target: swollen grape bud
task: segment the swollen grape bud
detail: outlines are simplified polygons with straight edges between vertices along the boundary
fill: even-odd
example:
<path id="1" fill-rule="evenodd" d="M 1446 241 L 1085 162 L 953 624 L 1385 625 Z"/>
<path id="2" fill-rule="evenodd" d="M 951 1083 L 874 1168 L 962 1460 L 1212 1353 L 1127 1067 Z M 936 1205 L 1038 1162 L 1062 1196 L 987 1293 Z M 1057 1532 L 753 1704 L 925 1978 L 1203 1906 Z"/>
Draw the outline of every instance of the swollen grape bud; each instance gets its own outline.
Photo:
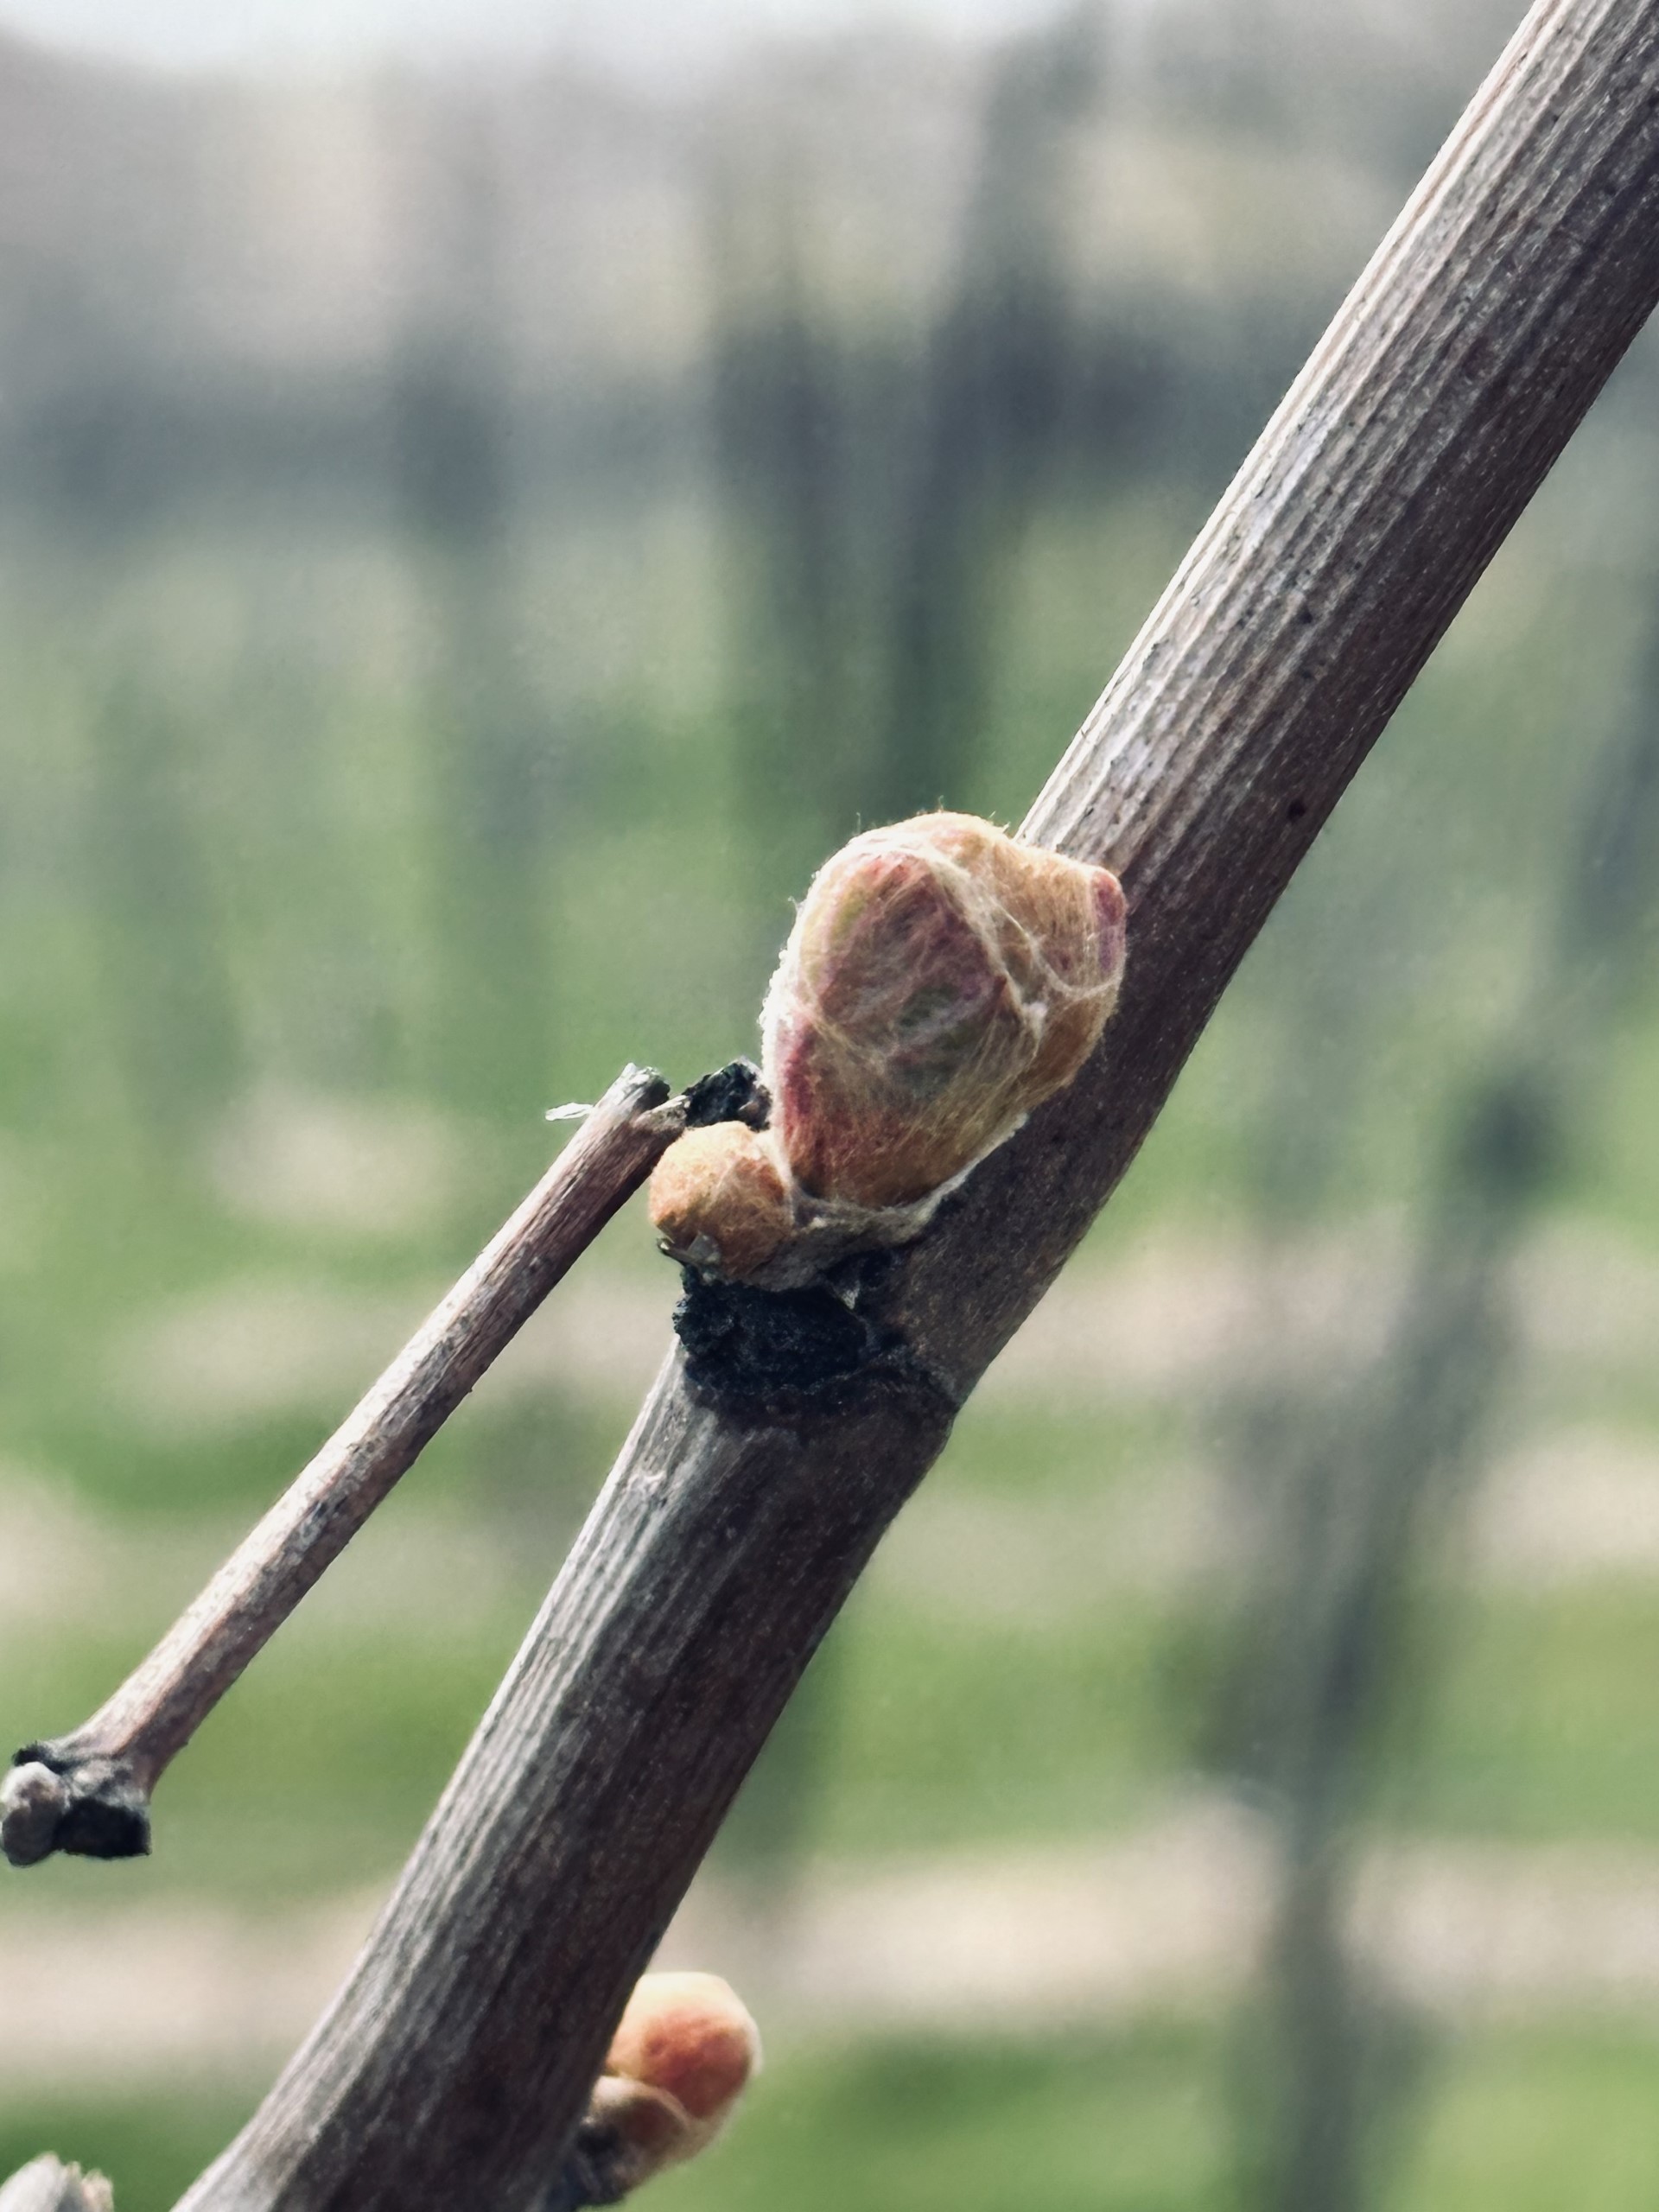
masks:
<path id="1" fill-rule="evenodd" d="M 793 1224 L 784 1179 L 765 1141 L 742 1123 L 728 1122 L 687 1130 L 664 1154 L 650 1179 L 650 1215 L 670 1255 L 687 1264 L 731 1280 L 748 1280 L 764 1269 L 792 1233 Z"/>
<path id="2" fill-rule="evenodd" d="M 1125 898 L 1113 874 L 1019 840 L 974 816 L 940 812 L 860 835 L 822 867 L 800 907 L 763 1008 L 763 1071 L 772 1119 L 762 1135 L 734 1122 L 690 1130 L 666 1151 L 652 1179 L 651 1209 L 666 1249 L 704 1274 L 779 1290 L 804 1282 L 848 1251 L 907 1241 L 925 1226 L 942 1196 L 1083 1066 L 1116 1003 L 1125 960 Z"/>
<path id="3" fill-rule="evenodd" d="M 779 1146 L 794 1180 L 810 1198 L 874 1211 L 912 1205 L 951 1184 L 1077 1072 L 1115 1005 L 1125 959 L 1124 899 L 1115 875 L 1019 840 L 973 817 L 940 812 L 856 836 L 819 870 L 798 912 L 763 1014 L 764 1063 Z"/>
<path id="4" fill-rule="evenodd" d="M 589 2159 L 602 2162 L 607 2188 L 625 2195 L 662 2169 L 696 2155 L 719 2133 L 760 2063 L 760 2038 L 754 2022 L 728 1984 L 718 1975 L 699 1973 L 648 1974 L 637 1985 L 616 2031 L 584 2125 Z"/>

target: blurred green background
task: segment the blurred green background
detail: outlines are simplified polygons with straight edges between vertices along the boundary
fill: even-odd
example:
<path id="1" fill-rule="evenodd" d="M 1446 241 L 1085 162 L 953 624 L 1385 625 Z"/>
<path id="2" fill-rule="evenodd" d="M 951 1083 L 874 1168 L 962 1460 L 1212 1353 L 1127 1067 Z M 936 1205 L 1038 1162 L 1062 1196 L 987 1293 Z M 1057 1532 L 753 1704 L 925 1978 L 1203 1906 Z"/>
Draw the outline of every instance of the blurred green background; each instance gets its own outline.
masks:
<path id="1" fill-rule="evenodd" d="M 854 828 L 939 801 L 1017 822 L 1317 334 L 1507 35 L 1515 6 L 1123 0 L 972 41 L 893 25 L 752 44 L 671 94 L 557 60 L 313 80 L 146 74 L 0 38 L 0 1738 L 16 1744 L 84 1719 L 342 1414 L 549 1157 L 544 1110 L 648 1059 L 681 1082 L 745 1049 L 793 893 Z M 668 1949 L 733 1975 L 763 2020 L 772 2063 L 727 2143 L 654 2190 L 663 2212 L 779 2203 L 939 2212 L 1646 2207 L 1659 2165 L 1659 354 L 1643 340 L 1441 648 L 1245 967 L 1120 1197 L 975 1404 L 823 1652 L 740 1804 Z M 111 2172 L 120 2212 L 161 2212 L 247 2113 L 344 1967 L 533 1612 L 664 1348 L 676 1286 L 636 1205 L 617 1223 L 164 1782 L 149 1863 L 51 1865 L 0 1884 L 0 2175 L 46 2147 Z"/>

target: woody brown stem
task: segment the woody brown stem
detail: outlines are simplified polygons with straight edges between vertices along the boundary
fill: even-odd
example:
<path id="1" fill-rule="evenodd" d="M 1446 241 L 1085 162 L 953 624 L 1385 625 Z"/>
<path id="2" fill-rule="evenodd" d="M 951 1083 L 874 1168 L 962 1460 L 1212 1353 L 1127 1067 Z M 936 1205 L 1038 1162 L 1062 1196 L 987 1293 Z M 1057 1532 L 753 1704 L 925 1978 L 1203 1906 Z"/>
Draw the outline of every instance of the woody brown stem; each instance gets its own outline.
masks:
<path id="1" fill-rule="evenodd" d="M 58 1851 L 108 1859 L 143 1854 L 149 1847 L 149 1800 L 158 1777 L 539 1304 L 651 1170 L 683 1125 L 684 1113 L 657 1072 L 628 1066 L 596 1104 L 562 1155 L 348 1417 L 133 1674 L 90 1719 L 70 1734 L 20 1750 L 0 1796 L 0 1844 L 13 1865 L 30 1865 Z"/>
<path id="2" fill-rule="evenodd" d="M 734 1294 L 660 1377 L 578 1542 L 347 1982 L 250 2125 L 182 2201 L 180 2212 L 518 2212 L 557 2177 L 625 2000 L 765 1737 L 886 1526 L 943 1446 L 954 1410 L 1043 1292 L 1146 1135 L 1216 1001 L 1332 805 L 1659 296 L 1659 0 L 1539 0 L 1332 323 L 1026 823 L 1027 835 L 1119 874 L 1130 906 L 1124 997 L 1094 1059 L 975 1174 L 888 1274 L 809 1310 L 805 1293 Z"/>

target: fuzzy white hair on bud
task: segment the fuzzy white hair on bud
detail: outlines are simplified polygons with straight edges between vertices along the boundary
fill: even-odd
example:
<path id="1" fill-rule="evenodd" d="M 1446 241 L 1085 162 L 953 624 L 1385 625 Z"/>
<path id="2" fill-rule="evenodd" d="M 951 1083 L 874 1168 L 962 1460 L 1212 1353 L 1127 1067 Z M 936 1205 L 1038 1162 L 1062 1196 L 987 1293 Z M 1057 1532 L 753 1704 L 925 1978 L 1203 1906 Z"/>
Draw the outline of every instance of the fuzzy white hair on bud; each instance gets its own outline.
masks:
<path id="1" fill-rule="evenodd" d="M 762 1011 L 763 1075 L 772 1102 L 769 1128 L 678 1154 L 690 1138 L 670 1148 L 652 1180 L 652 1214 L 669 1251 L 710 1276 L 780 1289 L 808 1281 L 847 1251 L 908 1242 L 970 1171 L 1079 1071 L 1116 1006 L 1125 961 L 1125 900 L 1113 874 L 1020 840 L 973 816 L 940 812 L 861 834 L 823 865 L 801 904 Z"/>

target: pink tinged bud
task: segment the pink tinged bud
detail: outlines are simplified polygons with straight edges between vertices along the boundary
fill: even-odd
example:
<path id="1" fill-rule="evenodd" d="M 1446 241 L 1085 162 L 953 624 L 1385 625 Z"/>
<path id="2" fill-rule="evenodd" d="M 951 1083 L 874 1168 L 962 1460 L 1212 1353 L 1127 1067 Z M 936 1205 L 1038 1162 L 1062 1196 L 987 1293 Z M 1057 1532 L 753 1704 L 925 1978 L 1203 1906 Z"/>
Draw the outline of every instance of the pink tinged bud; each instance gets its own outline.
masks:
<path id="1" fill-rule="evenodd" d="M 651 1217 L 667 1250 L 677 1259 L 734 1281 L 748 1280 L 766 1267 L 791 1233 L 791 1211 L 782 1175 L 764 1141 L 742 1123 L 724 1122 L 688 1131 L 668 1148 L 652 1176 L 649 1195 Z"/>
<path id="2" fill-rule="evenodd" d="M 620 2190 L 630 2190 L 663 2168 L 696 2155 L 717 2134 L 760 2063 L 760 2038 L 754 2022 L 727 1981 L 709 1973 L 647 1974 L 636 1987 L 616 2031 L 590 2106 L 589 2119 L 614 2141 L 609 2177 Z"/>
<path id="3" fill-rule="evenodd" d="M 722 2117 L 742 2091 L 760 2061 L 760 2040 L 755 2023 L 728 1983 L 711 1973 L 680 1972 L 645 1975 L 636 1986 L 613 2039 L 605 2070 L 645 2083 L 674 2097 L 694 2120 L 705 2122 Z"/>
<path id="4" fill-rule="evenodd" d="M 1111 874 L 1016 840 L 974 817 L 940 813 L 860 836 L 825 863 L 807 893 L 769 995 L 764 1020 L 766 1076 L 773 1098 L 774 1132 L 794 1178 L 809 1197 L 874 1210 L 912 1205 L 953 1179 L 1010 1134 L 1035 1106 L 1070 1081 L 1093 1048 L 1116 1001 L 1125 957 L 1124 900 Z"/>

